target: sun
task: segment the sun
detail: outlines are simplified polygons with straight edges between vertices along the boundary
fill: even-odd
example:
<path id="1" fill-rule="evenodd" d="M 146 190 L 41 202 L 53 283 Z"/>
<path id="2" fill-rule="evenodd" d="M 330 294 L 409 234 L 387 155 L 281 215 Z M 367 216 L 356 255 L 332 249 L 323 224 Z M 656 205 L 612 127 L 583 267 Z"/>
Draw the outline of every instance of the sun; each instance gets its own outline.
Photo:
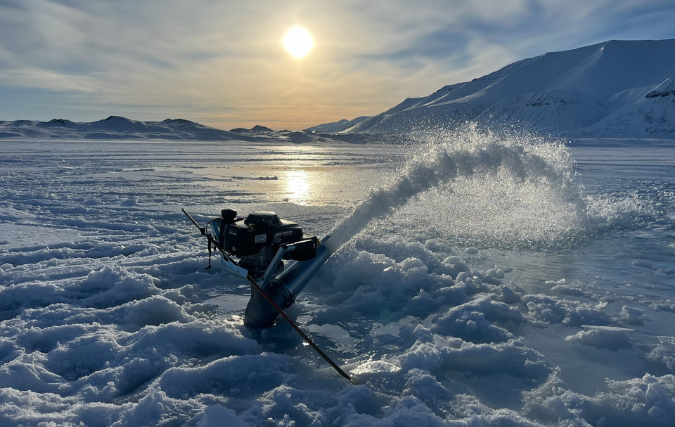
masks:
<path id="1" fill-rule="evenodd" d="M 296 58 L 302 58 L 308 55 L 315 45 L 311 34 L 305 29 L 299 26 L 297 26 L 290 29 L 285 35 L 283 41 L 284 46 L 290 55 Z"/>

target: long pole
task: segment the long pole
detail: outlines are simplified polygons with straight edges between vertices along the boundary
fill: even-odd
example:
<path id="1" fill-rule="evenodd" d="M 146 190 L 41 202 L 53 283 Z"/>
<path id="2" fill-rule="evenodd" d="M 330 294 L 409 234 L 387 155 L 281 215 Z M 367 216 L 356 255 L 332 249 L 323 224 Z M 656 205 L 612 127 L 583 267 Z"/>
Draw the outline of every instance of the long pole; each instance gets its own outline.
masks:
<path id="1" fill-rule="evenodd" d="M 299 327 L 272 299 L 257 283 L 250 275 L 247 278 L 254 288 L 261 293 L 261 294 L 279 313 L 296 331 L 308 344 L 342 376 L 351 382 L 352 378 L 347 374 L 328 356 L 302 331 Z"/>

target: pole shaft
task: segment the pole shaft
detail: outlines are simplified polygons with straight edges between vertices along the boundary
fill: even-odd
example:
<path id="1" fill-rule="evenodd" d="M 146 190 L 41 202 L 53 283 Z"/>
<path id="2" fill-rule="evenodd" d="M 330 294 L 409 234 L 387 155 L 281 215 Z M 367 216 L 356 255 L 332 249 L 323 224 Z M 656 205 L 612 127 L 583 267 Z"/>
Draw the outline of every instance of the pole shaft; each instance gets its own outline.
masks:
<path id="1" fill-rule="evenodd" d="M 247 278 L 254 288 L 259 291 L 264 298 L 276 309 L 283 318 L 289 322 L 289 323 L 304 340 L 342 376 L 351 382 L 351 377 L 347 374 L 308 337 L 298 326 L 272 299 L 257 283 L 252 277 L 248 276 Z"/>

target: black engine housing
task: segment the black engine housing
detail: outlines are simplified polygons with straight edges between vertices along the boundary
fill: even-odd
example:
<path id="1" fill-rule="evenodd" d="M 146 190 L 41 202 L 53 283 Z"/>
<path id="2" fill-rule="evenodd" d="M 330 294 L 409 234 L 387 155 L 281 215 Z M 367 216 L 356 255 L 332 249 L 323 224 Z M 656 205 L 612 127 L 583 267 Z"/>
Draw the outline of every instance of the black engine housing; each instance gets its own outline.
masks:
<path id="1" fill-rule="evenodd" d="M 228 253 L 239 258 L 241 267 L 246 269 L 255 276 L 261 276 L 270 264 L 280 245 L 303 241 L 303 230 L 297 223 L 280 219 L 276 213 L 264 211 L 251 213 L 244 219 L 236 217 L 236 212 L 227 208 L 222 212 L 221 217 L 212 221 L 217 234 L 217 240 L 222 249 Z M 284 259 L 305 260 L 313 258 L 316 252 L 317 239 L 313 237 L 314 244 L 305 243 L 299 246 L 297 250 L 286 253 Z M 283 271 L 283 262 L 279 262 L 276 273 Z"/>
<path id="2" fill-rule="evenodd" d="M 245 220 L 239 220 L 225 226 L 224 235 L 224 249 L 230 253 L 238 257 L 253 255 L 258 254 L 264 247 L 273 246 L 277 246 L 283 243 L 291 243 L 303 239 L 303 232 L 300 226 L 292 221 L 282 220 L 273 212 L 255 212 L 248 215 Z"/>

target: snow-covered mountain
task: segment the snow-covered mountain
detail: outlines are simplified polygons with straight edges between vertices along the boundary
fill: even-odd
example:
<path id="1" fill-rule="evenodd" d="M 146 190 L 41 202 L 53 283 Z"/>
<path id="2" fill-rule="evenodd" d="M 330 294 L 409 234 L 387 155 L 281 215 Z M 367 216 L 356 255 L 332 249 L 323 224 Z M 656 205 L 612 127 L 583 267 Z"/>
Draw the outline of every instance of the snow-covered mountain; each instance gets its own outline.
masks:
<path id="1" fill-rule="evenodd" d="M 45 122 L 25 120 L 9 121 L 0 121 L 0 139 L 19 140 L 40 139 L 91 140 L 161 140 L 212 141 L 225 141 L 229 140 L 244 141 L 307 143 L 316 142 L 325 142 L 333 139 L 328 135 L 321 136 L 285 130 L 276 131 L 258 124 L 250 129 L 236 128 L 229 131 L 221 130 L 183 119 L 167 119 L 160 122 L 131 120 L 123 117 L 111 116 L 103 120 L 87 123 L 78 123 L 63 119 L 55 119 Z M 348 137 L 339 136 L 340 140 Z"/>
<path id="2" fill-rule="evenodd" d="M 61 119 L 54 119 L 47 122 L 21 120 L 0 122 L 0 138 L 17 139 L 98 139 L 102 140 L 131 139 L 150 140 L 154 139 L 169 140 L 200 140 L 204 141 L 217 140 L 247 140 L 253 137 L 206 126 L 185 119 L 167 119 L 160 122 L 131 120 L 123 117 L 111 116 L 103 120 L 87 123 L 79 123 Z"/>
<path id="3" fill-rule="evenodd" d="M 661 136 L 671 138 L 675 137 L 675 73 L 673 77 L 668 79 L 656 88 L 645 95 L 638 98 L 633 102 L 627 103 L 593 125 L 583 129 L 583 132 L 591 136 L 609 134 L 613 135 L 622 134 L 626 136 L 642 136 L 646 134 L 653 137 Z"/>
<path id="4" fill-rule="evenodd" d="M 336 122 L 332 122 L 319 125 L 304 129 L 305 132 L 326 133 L 335 133 L 344 131 L 357 124 L 367 119 L 370 116 L 361 116 L 351 120 L 343 119 Z"/>
<path id="5" fill-rule="evenodd" d="M 675 137 L 675 40 L 655 41 L 610 41 L 568 51 L 550 53 L 516 62 L 473 81 L 446 86 L 426 97 L 407 99 L 398 105 L 382 113 L 366 119 L 344 131 L 348 133 L 389 133 L 408 132 L 433 126 L 450 126 L 472 119 L 485 123 L 520 122 L 543 129 L 557 131 L 570 136 L 590 136 Z"/>
<path id="6" fill-rule="evenodd" d="M 268 133 L 270 134 L 276 132 L 272 129 L 261 125 L 256 125 L 250 129 L 240 127 L 238 128 L 231 129 L 230 132 L 240 133 L 244 133 L 259 134 Z"/>

